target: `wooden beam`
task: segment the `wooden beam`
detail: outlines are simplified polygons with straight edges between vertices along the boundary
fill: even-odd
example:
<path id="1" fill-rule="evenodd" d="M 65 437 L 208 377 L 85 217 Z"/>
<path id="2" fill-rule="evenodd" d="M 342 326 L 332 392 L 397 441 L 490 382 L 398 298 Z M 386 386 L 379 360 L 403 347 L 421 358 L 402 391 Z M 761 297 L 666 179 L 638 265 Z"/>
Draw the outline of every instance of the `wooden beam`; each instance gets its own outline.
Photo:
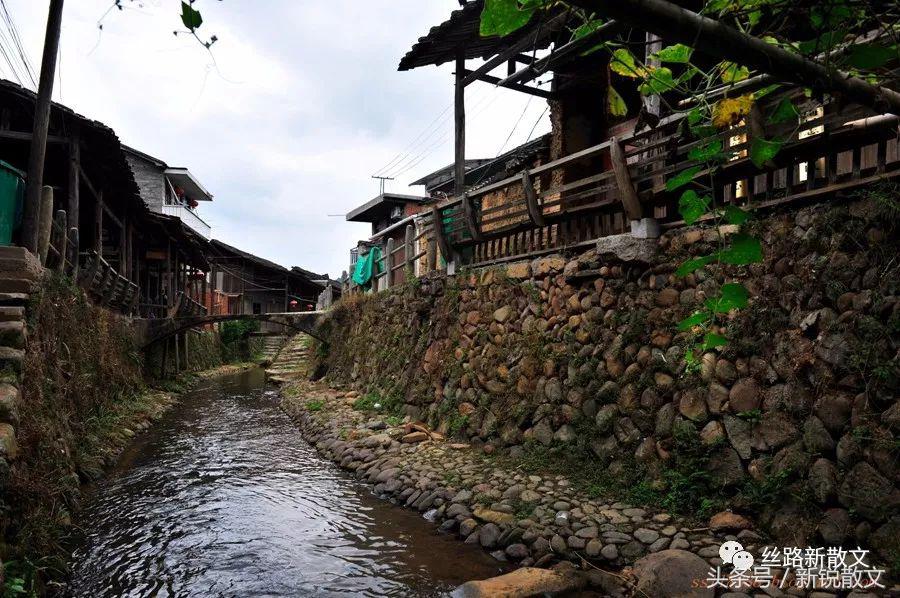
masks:
<path id="1" fill-rule="evenodd" d="M 550 91 L 542 90 L 537 88 L 519 84 L 511 84 L 501 85 L 502 80 L 495 76 L 483 74 L 477 77 L 475 79 L 524 93 L 547 99 L 554 99 L 554 94 Z M 466 73 L 470 73 L 472 72 L 467 70 Z"/>
<path id="2" fill-rule="evenodd" d="M 455 140 L 455 166 L 454 170 L 455 190 L 455 195 L 460 196 L 465 192 L 465 85 L 463 81 L 465 70 L 465 59 L 464 52 L 461 48 L 457 53 L 456 62 L 454 106 Z"/>
<path id="3" fill-rule="evenodd" d="M 95 229 L 95 250 L 99 256 L 102 256 L 102 228 L 103 210 L 102 193 L 97 195 L 97 200 L 95 203 L 94 219 Z"/>
<path id="4" fill-rule="evenodd" d="M 565 60 L 578 54 L 603 40 L 604 36 L 616 25 L 615 21 L 611 20 L 598 27 L 595 31 L 585 36 L 567 43 L 554 50 L 547 56 L 530 62 L 526 67 L 511 74 L 497 84 L 508 88 L 511 84 L 528 82 L 549 71 L 556 65 Z"/>
<path id="5" fill-rule="evenodd" d="M 538 227 L 543 227 L 546 223 L 543 214 L 542 207 L 538 204 L 537 197 L 533 183 L 528 170 L 522 172 L 522 182 L 529 216 L 533 224 Z"/>
<path id="6" fill-rule="evenodd" d="M 71 142 L 69 146 L 68 197 L 67 207 L 68 217 L 68 227 L 79 227 L 80 195 L 80 141 L 77 128 L 74 128 L 72 135 Z"/>
<path id="7" fill-rule="evenodd" d="M 28 132 L 15 131 L 11 130 L 6 130 L 0 127 L 0 140 L 31 142 L 32 138 L 32 133 Z M 71 141 L 66 137 L 54 135 L 48 135 L 46 142 L 48 143 L 61 144 L 67 144 Z"/>
<path id="8" fill-rule="evenodd" d="M 626 214 L 630 220 L 640 220 L 642 217 L 642 210 L 640 202 L 633 184 L 621 144 L 617 138 L 613 137 L 610 140 L 610 155 L 616 181 L 621 201 L 625 210 Z"/>
<path id="9" fill-rule="evenodd" d="M 525 35 L 506 49 L 484 63 L 475 70 L 467 74 L 462 83 L 466 86 L 479 79 L 480 76 L 488 73 L 511 58 L 515 57 L 521 52 L 529 50 L 542 41 L 548 36 L 553 34 L 557 26 L 562 26 L 568 18 L 568 10 L 552 18 L 538 28 L 534 34 L 529 33 Z"/>
<path id="10" fill-rule="evenodd" d="M 95 186 L 93 185 L 83 169 L 79 167 L 81 178 L 100 206 L 107 214 L 119 227 L 124 229 L 124 224 L 112 211 L 107 204 L 103 201 L 102 194 L 102 190 L 97 190 Z"/>

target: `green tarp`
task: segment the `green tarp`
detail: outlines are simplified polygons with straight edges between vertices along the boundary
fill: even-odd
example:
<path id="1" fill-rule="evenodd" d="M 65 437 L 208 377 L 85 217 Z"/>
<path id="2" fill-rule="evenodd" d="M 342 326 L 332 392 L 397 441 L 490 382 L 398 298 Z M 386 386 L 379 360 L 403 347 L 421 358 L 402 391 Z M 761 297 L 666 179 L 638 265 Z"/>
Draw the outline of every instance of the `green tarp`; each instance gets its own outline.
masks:
<path id="1" fill-rule="evenodd" d="M 22 209 L 25 187 L 24 174 L 5 162 L 0 161 L 0 245 L 10 245 L 14 230 L 18 228 L 22 219 Z"/>
<path id="2" fill-rule="evenodd" d="M 379 274 L 382 270 L 380 261 L 382 253 L 380 246 L 373 246 L 367 254 L 358 258 L 352 277 L 353 282 L 360 286 L 366 286 L 375 274 Z"/>

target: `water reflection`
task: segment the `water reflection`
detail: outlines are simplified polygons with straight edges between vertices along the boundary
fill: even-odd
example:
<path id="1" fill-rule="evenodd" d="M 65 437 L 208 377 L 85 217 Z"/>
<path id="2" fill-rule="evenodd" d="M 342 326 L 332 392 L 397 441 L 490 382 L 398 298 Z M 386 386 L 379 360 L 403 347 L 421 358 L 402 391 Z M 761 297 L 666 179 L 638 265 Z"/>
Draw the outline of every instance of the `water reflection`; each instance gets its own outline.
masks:
<path id="1" fill-rule="evenodd" d="M 278 408 L 273 391 L 264 389 L 263 372 L 255 370 L 199 388 L 128 449 L 116 471 L 98 488 L 82 518 L 87 538 L 73 556 L 72 593 L 79 596 L 438 596 L 467 579 L 492 576 L 499 571 L 497 564 L 481 551 L 439 534 L 417 514 L 388 505 L 319 456 L 300 437 L 291 421 Z"/>

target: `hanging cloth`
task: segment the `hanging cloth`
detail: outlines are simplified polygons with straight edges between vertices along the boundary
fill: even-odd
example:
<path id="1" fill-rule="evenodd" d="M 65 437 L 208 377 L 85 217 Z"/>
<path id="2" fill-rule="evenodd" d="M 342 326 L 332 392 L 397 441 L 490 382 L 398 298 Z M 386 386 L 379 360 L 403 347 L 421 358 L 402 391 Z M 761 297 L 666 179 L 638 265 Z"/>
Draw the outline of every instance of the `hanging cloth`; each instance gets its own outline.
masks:
<path id="1" fill-rule="evenodd" d="M 374 245 L 366 255 L 359 257 L 356 263 L 352 278 L 353 282 L 360 286 L 366 286 L 374 276 L 382 271 L 381 263 L 381 248 Z"/>

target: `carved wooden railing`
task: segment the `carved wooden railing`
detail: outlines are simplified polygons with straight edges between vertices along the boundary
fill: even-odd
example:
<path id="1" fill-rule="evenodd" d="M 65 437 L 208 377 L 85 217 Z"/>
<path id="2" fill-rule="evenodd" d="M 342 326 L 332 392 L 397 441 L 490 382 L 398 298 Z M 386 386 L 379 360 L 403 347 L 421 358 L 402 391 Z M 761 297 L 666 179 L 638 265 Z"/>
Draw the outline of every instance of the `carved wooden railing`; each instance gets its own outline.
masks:
<path id="1" fill-rule="evenodd" d="M 130 314 L 134 312 L 137 306 L 140 294 L 138 286 L 120 274 L 101 256 L 94 250 L 81 253 L 82 264 L 76 281 L 97 304 L 119 310 L 126 314 Z"/>
<path id="2" fill-rule="evenodd" d="M 767 96 L 761 107 L 763 112 L 785 97 L 791 98 L 801 115 L 801 124 L 789 123 L 767 126 L 752 115 L 739 125 L 698 141 L 685 141 L 679 133 L 683 116 L 664 118 L 656 128 L 616 138 L 439 203 L 419 223 L 422 236 L 444 256 L 457 256 L 463 263 L 487 264 L 575 247 L 603 236 L 630 231 L 630 221 L 644 217 L 656 218 L 663 228 L 683 225 L 677 210 L 677 193 L 666 192 L 665 179 L 699 163 L 688 158 L 691 149 L 717 138 L 732 158 L 715 171 L 700 171 L 694 179 L 710 187 L 719 206 L 730 204 L 760 208 L 798 200 L 808 200 L 865 185 L 884 178 L 900 176 L 897 116 L 875 115 L 858 107 L 839 107 L 806 99 L 798 89 Z M 785 142 L 774 160 L 759 169 L 747 156 L 753 137 L 780 138 Z M 503 201 L 484 202 L 494 194 L 503 194 Z M 432 269 L 436 260 L 428 256 Z"/>

